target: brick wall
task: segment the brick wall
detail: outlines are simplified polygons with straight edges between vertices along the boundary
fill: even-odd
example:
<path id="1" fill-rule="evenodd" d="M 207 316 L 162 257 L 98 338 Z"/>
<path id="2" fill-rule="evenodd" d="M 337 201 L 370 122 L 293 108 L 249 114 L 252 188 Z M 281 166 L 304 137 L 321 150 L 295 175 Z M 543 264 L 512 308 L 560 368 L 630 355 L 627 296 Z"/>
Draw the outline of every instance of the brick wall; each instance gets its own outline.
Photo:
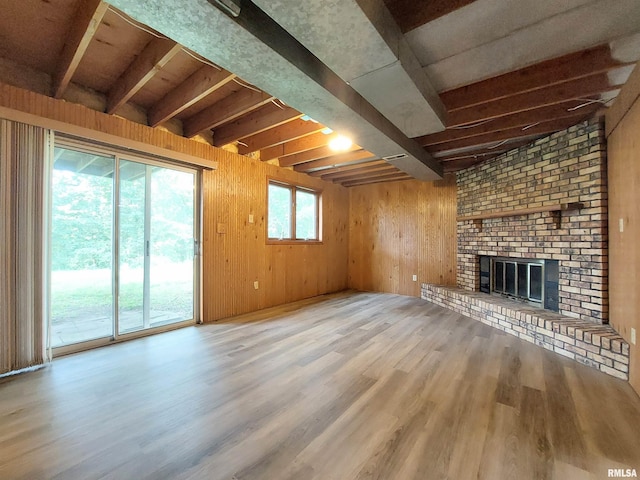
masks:
<path id="1" fill-rule="evenodd" d="M 556 230 L 551 213 L 541 213 L 484 220 L 482 231 L 471 221 L 458 222 L 458 258 L 457 283 L 462 289 L 477 291 L 479 286 L 478 255 L 506 256 L 524 258 L 557 259 L 560 265 L 559 292 L 559 305 L 561 314 L 598 323 L 608 323 L 607 257 L 607 209 L 606 148 L 603 124 L 597 119 L 592 119 L 512 151 L 493 160 L 457 173 L 459 216 L 572 202 L 584 202 L 584 209 L 572 212 L 563 212 L 561 226 Z"/>

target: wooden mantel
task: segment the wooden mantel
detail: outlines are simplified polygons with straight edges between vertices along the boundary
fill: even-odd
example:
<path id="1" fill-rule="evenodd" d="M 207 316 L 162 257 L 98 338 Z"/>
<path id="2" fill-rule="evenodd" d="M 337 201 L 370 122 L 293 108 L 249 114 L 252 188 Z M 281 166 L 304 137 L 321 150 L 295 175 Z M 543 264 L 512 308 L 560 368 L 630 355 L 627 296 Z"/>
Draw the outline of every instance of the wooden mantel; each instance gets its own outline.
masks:
<path id="1" fill-rule="evenodd" d="M 537 207 L 511 210 L 506 210 L 491 212 L 487 212 L 475 215 L 461 216 L 456 217 L 458 222 L 471 221 L 482 231 L 482 221 L 486 219 L 501 218 L 526 215 L 538 213 L 550 212 L 554 219 L 556 229 L 560 229 L 561 217 L 560 213 L 564 211 L 573 211 L 582 209 L 585 205 L 580 202 L 572 202 L 570 203 L 563 203 Z"/>

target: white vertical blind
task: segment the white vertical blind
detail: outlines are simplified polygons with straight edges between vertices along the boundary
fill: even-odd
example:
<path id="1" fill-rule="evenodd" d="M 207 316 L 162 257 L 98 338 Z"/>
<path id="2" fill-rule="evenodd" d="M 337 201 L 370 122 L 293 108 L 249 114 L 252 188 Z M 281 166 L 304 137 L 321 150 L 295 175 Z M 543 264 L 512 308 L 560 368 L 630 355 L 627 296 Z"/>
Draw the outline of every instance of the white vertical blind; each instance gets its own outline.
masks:
<path id="1" fill-rule="evenodd" d="M 45 341 L 43 315 L 43 235 L 43 198 L 47 131 L 41 128 L 0 119 L 0 227 L 0 240 L 2 244 L 0 248 L 0 374 L 43 364 L 45 357 Z"/>

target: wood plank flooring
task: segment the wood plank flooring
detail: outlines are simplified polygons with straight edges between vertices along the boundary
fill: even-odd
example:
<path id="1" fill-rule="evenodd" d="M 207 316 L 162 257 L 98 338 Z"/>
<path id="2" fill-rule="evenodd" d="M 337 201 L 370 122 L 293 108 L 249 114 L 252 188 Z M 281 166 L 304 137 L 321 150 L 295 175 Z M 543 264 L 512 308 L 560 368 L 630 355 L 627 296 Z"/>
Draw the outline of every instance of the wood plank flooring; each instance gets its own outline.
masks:
<path id="1" fill-rule="evenodd" d="M 628 384 L 419 299 L 385 294 L 347 292 L 316 298 L 239 317 L 226 322 L 184 329 L 61 358 L 45 369 L 0 381 L 0 479 L 192 479 L 237 480 L 262 479 L 342 480 L 387 479 L 605 479 L 609 468 L 640 468 L 640 400 Z"/>

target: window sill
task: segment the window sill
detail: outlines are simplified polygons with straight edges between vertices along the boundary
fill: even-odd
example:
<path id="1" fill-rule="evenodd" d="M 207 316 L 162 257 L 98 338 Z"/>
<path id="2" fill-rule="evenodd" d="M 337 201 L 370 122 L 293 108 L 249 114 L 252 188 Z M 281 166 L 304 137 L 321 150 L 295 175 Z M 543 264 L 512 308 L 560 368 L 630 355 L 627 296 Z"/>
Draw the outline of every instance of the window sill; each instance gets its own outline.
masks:
<path id="1" fill-rule="evenodd" d="M 301 240 L 285 239 L 281 240 L 275 239 L 267 239 L 266 244 L 269 245 L 321 245 L 323 244 L 322 240 Z"/>

